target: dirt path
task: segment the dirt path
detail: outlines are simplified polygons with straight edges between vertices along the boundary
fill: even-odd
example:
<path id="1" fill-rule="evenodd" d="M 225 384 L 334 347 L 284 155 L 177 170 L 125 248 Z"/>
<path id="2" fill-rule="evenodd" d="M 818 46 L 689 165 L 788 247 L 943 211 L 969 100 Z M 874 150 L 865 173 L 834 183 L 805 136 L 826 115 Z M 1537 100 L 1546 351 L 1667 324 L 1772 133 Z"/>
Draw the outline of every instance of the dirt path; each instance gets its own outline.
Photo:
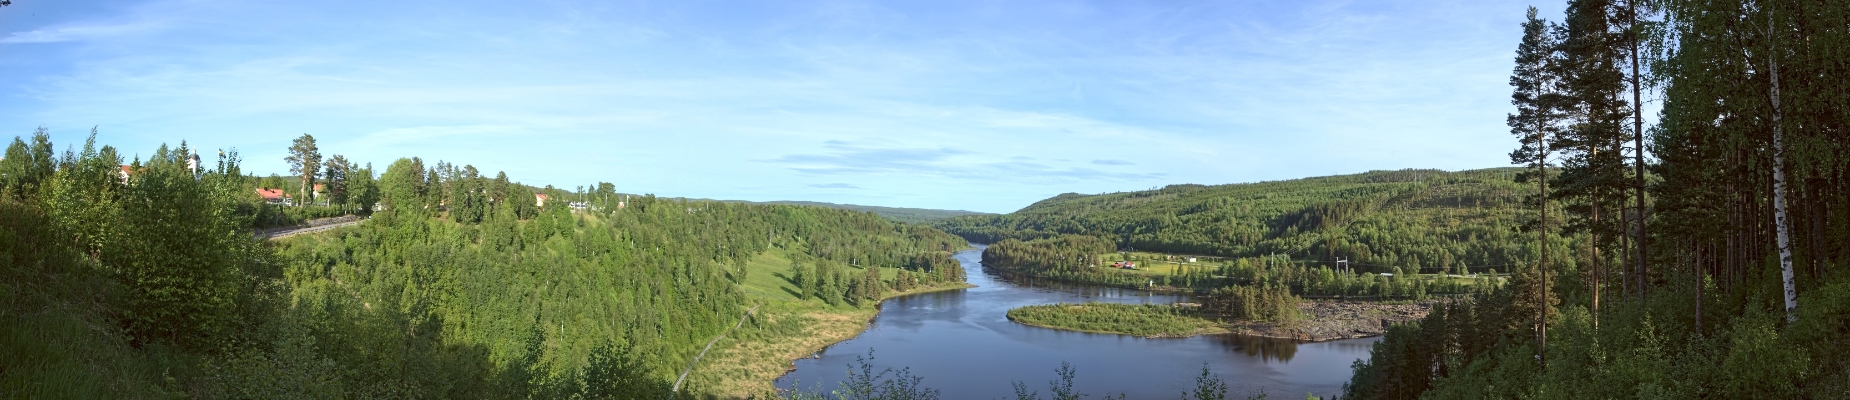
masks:
<path id="1" fill-rule="evenodd" d="M 267 230 L 255 232 L 256 237 L 272 240 L 297 235 L 318 232 L 348 226 L 355 225 L 366 221 L 357 217 L 343 217 L 336 219 L 330 219 L 326 223 L 291 229 Z"/>
<path id="2" fill-rule="evenodd" d="M 758 309 L 760 305 L 755 305 L 745 313 L 734 327 L 711 340 L 695 358 L 690 363 L 684 370 L 674 384 L 671 390 L 673 392 L 677 392 L 693 368 L 698 362 L 718 341 L 738 328 Z"/>

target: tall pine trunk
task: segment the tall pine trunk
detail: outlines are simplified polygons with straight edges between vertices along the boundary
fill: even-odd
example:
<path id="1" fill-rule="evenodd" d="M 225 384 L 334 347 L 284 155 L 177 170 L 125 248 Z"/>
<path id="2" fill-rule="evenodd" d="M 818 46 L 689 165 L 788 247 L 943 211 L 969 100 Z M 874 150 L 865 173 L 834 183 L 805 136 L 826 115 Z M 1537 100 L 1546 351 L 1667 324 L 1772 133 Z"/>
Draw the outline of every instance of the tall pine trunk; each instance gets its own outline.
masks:
<path id="1" fill-rule="evenodd" d="M 1638 17 L 1637 4 L 1639 0 L 1628 0 L 1631 17 L 1631 39 L 1630 47 L 1632 103 L 1634 118 L 1634 163 L 1635 169 L 1634 184 L 1636 209 L 1634 218 L 1637 222 L 1635 259 L 1639 277 L 1638 282 L 1640 299 L 1644 298 L 1647 292 L 1645 283 L 1648 275 L 1648 261 L 1646 223 L 1644 152 L 1642 137 L 1642 108 L 1639 66 L 1639 49 L 1642 33 L 1637 29 Z"/>

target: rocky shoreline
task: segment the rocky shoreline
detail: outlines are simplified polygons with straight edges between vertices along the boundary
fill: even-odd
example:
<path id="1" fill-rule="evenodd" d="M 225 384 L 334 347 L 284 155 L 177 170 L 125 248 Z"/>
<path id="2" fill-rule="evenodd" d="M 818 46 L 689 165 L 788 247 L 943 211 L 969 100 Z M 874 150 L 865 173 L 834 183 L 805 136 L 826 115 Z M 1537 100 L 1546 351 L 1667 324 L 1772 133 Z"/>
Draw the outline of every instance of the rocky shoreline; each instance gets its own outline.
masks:
<path id="1" fill-rule="evenodd" d="M 1299 309 L 1307 315 L 1304 320 L 1292 324 L 1284 325 L 1246 321 L 1237 321 L 1228 325 L 1229 330 L 1239 334 L 1313 342 L 1378 336 L 1384 334 L 1389 325 L 1424 318 L 1428 313 L 1431 302 L 1397 304 L 1370 302 L 1322 300 L 1304 302 Z"/>

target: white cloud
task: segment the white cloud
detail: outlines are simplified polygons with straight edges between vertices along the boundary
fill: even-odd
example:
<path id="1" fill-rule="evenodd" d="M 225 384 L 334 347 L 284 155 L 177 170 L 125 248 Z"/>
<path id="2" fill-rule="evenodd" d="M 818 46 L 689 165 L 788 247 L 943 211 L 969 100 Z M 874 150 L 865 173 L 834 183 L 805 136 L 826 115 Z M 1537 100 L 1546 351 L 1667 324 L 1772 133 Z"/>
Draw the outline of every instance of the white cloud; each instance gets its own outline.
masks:
<path id="1" fill-rule="evenodd" d="M 79 41 L 102 40 L 117 37 L 149 34 L 164 28 L 166 24 L 146 21 L 124 23 L 84 23 L 55 26 L 20 32 L 14 32 L 0 39 L 0 44 L 53 43 Z"/>

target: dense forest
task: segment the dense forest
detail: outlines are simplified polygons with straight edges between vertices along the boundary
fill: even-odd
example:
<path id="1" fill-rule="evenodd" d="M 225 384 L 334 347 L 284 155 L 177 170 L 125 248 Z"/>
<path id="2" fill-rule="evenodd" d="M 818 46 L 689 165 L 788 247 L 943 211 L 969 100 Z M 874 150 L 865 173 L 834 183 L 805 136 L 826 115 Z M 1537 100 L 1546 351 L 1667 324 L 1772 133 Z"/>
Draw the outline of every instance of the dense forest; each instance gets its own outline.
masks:
<path id="1" fill-rule="evenodd" d="M 1850 246 L 1850 94 L 1850 3 L 1816 1 L 1574 0 L 1558 23 L 1529 12 L 1511 79 L 1515 109 L 1508 122 L 1520 143 L 1511 160 L 1527 167 L 1528 189 L 1561 213 L 1534 216 L 1525 225 L 1544 232 L 1567 231 L 1577 238 L 1522 267 L 1504 289 L 1437 307 L 1424 321 L 1393 327 L 1365 361 L 1357 363 L 1345 398 L 1850 398 Z M 1647 95 L 1661 100 L 1662 111 L 1649 121 L 1642 109 Z"/>
<path id="2" fill-rule="evenodd" d="M 779 328 L 741 317 L 756 304 L 741 289 L 747 260 L 766 251 L 787 254 L 807 297 L 843 307 L 866 307 L 884 294 L 911 286 L 962 280 L 962 270 L 945 252 L 964 247 L 963 240 L 928 227 L 897 224 L 868 213 L 812 207 L 656 200 L 652 195 L 580 208 L 534 201 L 537 189 L 477 173 L 474 167 L 399 158 L 375 178 L 367 168 L 349 172 L 377 192 L 377 206 L 358 227 L 270 242 L 252 236 L 262 209 L 252 196 L 259 180 L 241 173 L 236 152 L 224 153 L 215 164 L 190 165 L 191 147 L 163 148 L 123 169 L 118 151 L 91 141 L 58 157 L 43 131 L 15 141 L 0 166 L 0 251 L 5 277 L 0 298 L 0 384 L 12 397 L 137 398 L 182 395 L 205 398 L 348 397 L 441 398 L 662 398 L 704 343 L 738 323 L 757 330 Z M 703 393 L 691 386 L 682 396 Z"/>
<path id="3" fill-rule="evenodd" d="M 1538 260 L 1540 247 L 1517 232 L 1527 212 L 1521 206 L 1535 190 L 1517 179 L 1522 172 L 1518 167 L 1451 172 L 1432 170 L 1377 171 L 1360 174 L 1245 184 L 1216 185 L 1172 185 L 1158 190 L 1094 195 L 1064 194 L 1035 203 L 1011 214 L 958 217 L 934 222 L 934 226 L 976 242 L 995 243 L 1008 239 L 1028 240 L 1067 235 L 1095 236 L 1108 241 L 1113 248 L 1230 257 L 1257 257 L 1283 254 L 1292 259 L 1333 266 L 1339 258 L 1365 272 L 1391 272 L 1396 266 L 1410 272 L 1483 272 Z"/>
<path id="4" fill-rule="evenodd" d="M 1230 287 L 1274 287 L 1289 291 L 1292 296 L 1334 297 L 1368 299 L 1401 299 L 1424 300 L 1433 295 L 1460 295 L 1490 290 L 1501 282 L 1493 268 L 1476 275 L 1412 274 L 1398 267 L 1381 274 L 1290 261 L 1281 257 L 1248 257 L 1181 265 L 1168 274 L 1115 269 L 1107 266 L 1113 246 L 1109 240 L 1087 235 L 1059 235 L 1053 237 L 1030 240 L 1005 239 L 987 247 L 982 254 L 984 265 L 1024 274 L 1068 281 L 1129 288 L 1207 293 L 1228 293 Z"/>

